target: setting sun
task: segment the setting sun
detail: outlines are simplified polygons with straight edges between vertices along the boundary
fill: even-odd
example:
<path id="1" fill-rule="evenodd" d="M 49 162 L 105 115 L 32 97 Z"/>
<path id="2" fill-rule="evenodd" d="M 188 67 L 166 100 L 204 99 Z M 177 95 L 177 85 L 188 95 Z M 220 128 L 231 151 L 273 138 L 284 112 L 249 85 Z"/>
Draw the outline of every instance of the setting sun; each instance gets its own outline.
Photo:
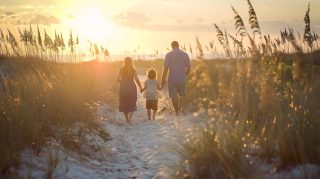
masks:
<path id="1" fill-rule="evenodd" d="M 79 33 L 81 37 L 92 40 L 96 42 L 100 42 L 107 39 L 112 36 L 114 26 L 103 16 L 101 12 L 97 9 L 91 8 L 93 9 L 88 9 L 75 18 L 74 22 L 74 26 L 75 30 Z"/>

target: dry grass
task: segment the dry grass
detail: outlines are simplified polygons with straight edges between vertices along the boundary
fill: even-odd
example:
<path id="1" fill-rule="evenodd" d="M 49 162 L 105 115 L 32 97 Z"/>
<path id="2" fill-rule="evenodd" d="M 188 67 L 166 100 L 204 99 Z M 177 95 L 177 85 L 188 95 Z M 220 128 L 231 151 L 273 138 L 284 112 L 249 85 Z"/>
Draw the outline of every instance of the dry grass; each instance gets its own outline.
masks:
<path id="1" fill-rule="evenodd" d="M 202 60 L 193 62 L 193 69 L 188 82 L 188 97 L 190 110 L 196 111 L 200 108 L 205 108 L 207 116 L 217 119 L 207 123 L 202 131 L 189 135 L 194 136 L 200 136 L 195 139 L 189 138 L 188 142 L 182 142 L 175 152 L 179 157 L 180 164 L 171 169 L 177 178 L 245 178 L 257 175 L 250 164 L 254 162 L 254 158 L 266 160 L 274 158 L 280 159 L 277 169 L 282 169 L 290 166 L 309 163 L 320 164 L 320 113 L 319 109 L 320 103 L 320 81 L 318 69 L 320 53 L 317 49 L 318 38 L 316 34 L 312 35 L 310 29 L 309 4 L 305 18 L 306 28 L 303 40 L 297 38 L 293 29 L 287 29 L 281 33 L 281 39 L 272 39 L 268 36 L 262 36 L 256 13 L 250 1 L 248 1 L 249 9 L 249 21 L 253 34 L 249 34 L 241 17 L 236 10 L 232 7 L 235 17 L 236 33 L 240 35 L 240 39 L 221 31 L 219 27 L 214 23 L 218 38 L 227 58 L 234 57 L 230 60 Z M 231 37 L 234 44 L 233 53 L 230 52 L 228 37 Z M 254 35 L 258 35 L 262 38 L 257 41 Z M 244 39 L 248 42 L 249 46 L 245 46 Z M 284 52 L 297 52 L 290 54 L 284 54 Z"/>
<path id="2" fill-rule="evenodd" d="M 239 130 L 227 130 L 224 132 L 216 127 L 211 120 L 205 127 L 198 130 L 181 142 L 179 147 L 175 148 L 174 152 L 178 157 L 177 165 L 172 168 L 174 170 L 172 178 L 248 178 L 250 173 L 249 170 L 249 161 L 246 157 L 243 151 L 245 148 L 244 142 L 242 139 L 243 131 Z M 237 123 L 234 127 L 239 127 Z"/>
<path id="3" fill-rule="evenodd" d="M 17 167 L 19 163 L 19 155 L 21 150 L 27 148 L 32 148 L 36 153 L 40 151 L 42 146 L 47 142 L 49 138 L 55 138 L 67 147 L 72 146 L 72 142 L 64 141 L 71 138 L 75 135 L 72 131 L 75 126 L 79 127 L 75 140 L 81 141 L 85 132 L 92 132 L 107 139 L 109 135 L 97 125 L 95 114 L 95 106 L 98 101 L 108 100 L 111 104 L 114 103 L 115 85 L 115 77 L 116 73 L 115 68 L 111 65 L 100 64 L 95 62 L 83 64 L 63 64 L 30 58 L 13 58 L 9 59 L 1 58 L 1 67 L 4 73 L 4 77 L 1 81 L 0 100 L 0 149 L 1 153 L 0 164 L 1 173 L 5 174 L 11 166 Z"/>
<path id="4" fill-rule="evenodd" d="M 320 145 L 320 124 L 318 107 L 320 106 L 319 79 L 311 73 L 313 66 L 320 53 L 303 55 L 283 55 L 271 57 L 260 61 L 254 60 L 224 61 L 199 61 L 194 63 L 194 67 L 188 82 L 188 89 L 190 110 L 196 110 L 200 108 L 206 109 L 207 115 L 215 118 L 217 122 L 209 121 L 204 131 L 209 132 L 213 135 L 202 135 L 196 139 L 190 139 L 188 143 L 183 143 L 177 150 L 182 164 L 172 170 L 177 171 L 177 177 L 187 176 L 191 178 L 236 178 L 251 175 L 249 162 L 245 156 L 256 157 L 263 159 L 280 158 L 279 169 L 294 165 L 306 163 L 319 163 L 320 159 L 319 151 Z M 210 125 L 218 123 L 219 128 L 210 128 Z M 305 61 L 302 65 L 300 60 Z M 222 134 L 216 131 L 223 131 Z M 199 134 L 191 134 L 197 136 Z M 217 145 L 220 143 L 225 145 Z"/>

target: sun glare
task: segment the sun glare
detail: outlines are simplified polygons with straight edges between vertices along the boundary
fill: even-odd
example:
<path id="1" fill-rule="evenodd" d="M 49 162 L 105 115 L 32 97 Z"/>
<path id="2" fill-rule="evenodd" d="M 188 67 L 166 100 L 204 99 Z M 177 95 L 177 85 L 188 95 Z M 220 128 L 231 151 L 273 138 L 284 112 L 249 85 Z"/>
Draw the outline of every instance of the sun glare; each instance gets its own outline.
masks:
<path id="1" fill-rule="evenodd" d="M 81 36 L 93 41 L 98 42 L 100 42 L 107 39 L 112 36 L 113 30 L 113 25 L 109 22 L 107 18 L 103 16 L 99 10 L 95 9 L 89 9 L 84 12 L 75 19 L 75 29 L 80 35 Z"/>

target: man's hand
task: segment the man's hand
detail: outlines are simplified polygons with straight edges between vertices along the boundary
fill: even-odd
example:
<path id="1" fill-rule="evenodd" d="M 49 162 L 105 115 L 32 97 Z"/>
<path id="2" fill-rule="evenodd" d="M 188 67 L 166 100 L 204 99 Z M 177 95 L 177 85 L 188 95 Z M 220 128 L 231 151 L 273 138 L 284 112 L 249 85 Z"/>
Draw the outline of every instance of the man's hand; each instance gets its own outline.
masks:
<path id="1" fill-rule="evenodd" d="M 162 81 L 161 82 L 161 86 L 164 86 L 167 82 L 166 83 L 166 78 L 169 68 L 168 67 L 164 67 L 163 69 L 162 78 L 161 77 Z"/>
<path id="2" fill-rule="evenodd" d="M 190 72 L 190 67 L 187 67 L 185 75 L 188 76 Z"/>

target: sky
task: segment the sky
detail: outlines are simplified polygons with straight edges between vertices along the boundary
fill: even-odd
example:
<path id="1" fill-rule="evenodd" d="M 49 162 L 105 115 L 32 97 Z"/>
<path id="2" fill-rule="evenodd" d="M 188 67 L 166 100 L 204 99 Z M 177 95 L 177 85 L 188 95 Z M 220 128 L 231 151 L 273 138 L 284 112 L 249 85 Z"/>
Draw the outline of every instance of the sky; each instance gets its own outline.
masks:
<path id="1" fill-rule="evenodd" d="M 22 28 L 31 24 L 35 26 L 38 24 L 42 30 L 44 28 L 49 32 L 53 33 L 54 31 L 61 32 L 68 36 L 71 29 L 75 34 L 79 34 L 80 42 L 86 42 L 89 40 L 101 44 L 112 53 L 116 54 L 137 52 L 138 53 L 153 53 L 156 51 L 163 52 L 167 51 L 172 40 L 176 40 L 183 44 L 195 46 L 195 36 L 199 37 L 201 43 L 206 44 L 215 39 L 215 32 L 212 24 L 215 23 L 224 28 L 230 33 L 234 33 L 233 16 L 231 5 L 238 11 L 246 23 L 248 22 L 248 8 L 246 0 L 89 0 L 91 1 L 80 0 L 0 0 L 0 27 L 13 29 Z M 263 34 L 277 35 L 281 29 L 290 26 L 303 33 L 304 27 L 304 22 L 303 20 L 307 7 L 309 1 L 301 0 L 251 0 L 257 14 Z M 320 0 L 311 0 L 311 18 L 312 28 L 319 32 L 320 30 Z M 86 49 L 85 44 L 82 49 Z"/>

